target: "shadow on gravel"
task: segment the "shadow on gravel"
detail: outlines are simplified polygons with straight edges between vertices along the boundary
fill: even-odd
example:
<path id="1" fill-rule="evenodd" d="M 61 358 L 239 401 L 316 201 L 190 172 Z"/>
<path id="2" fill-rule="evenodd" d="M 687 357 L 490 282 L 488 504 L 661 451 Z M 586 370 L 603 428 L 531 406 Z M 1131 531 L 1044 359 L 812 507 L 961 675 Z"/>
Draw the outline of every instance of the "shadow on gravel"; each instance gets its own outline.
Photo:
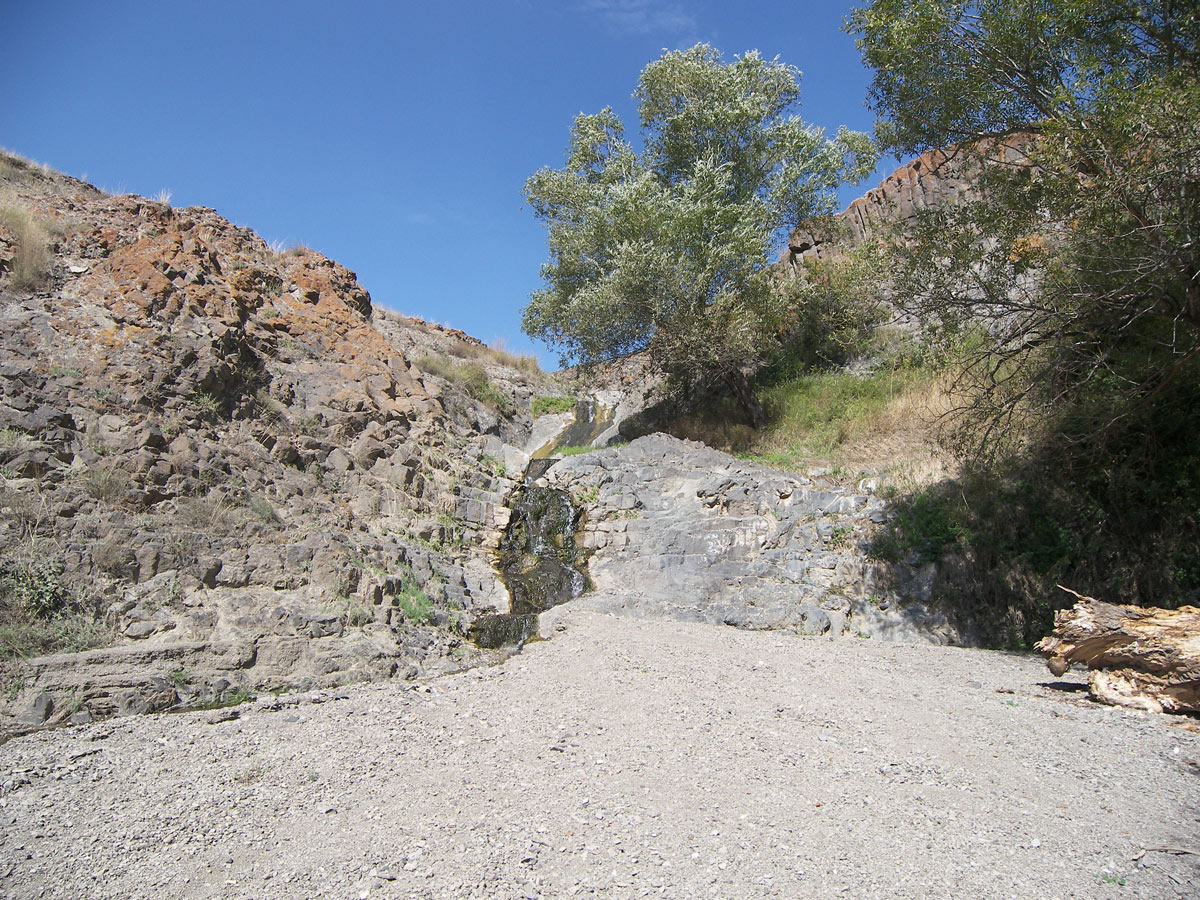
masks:
<path id="1" fill-rule="evenodd" d="M 1042 682 L 1037 686 L 1047 689 L 1064 693 L 1084 693 L 1088 691 L 1088 686 L 1086 682 L 1053 681 L 1055 682 Z"/>

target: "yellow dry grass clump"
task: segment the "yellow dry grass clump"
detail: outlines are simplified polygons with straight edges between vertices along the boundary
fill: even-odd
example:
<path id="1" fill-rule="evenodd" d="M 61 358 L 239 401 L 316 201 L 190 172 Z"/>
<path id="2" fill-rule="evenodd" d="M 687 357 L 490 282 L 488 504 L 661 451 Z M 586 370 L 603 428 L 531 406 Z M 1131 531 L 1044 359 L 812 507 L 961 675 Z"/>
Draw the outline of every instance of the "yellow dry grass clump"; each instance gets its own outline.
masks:
<path id="1" fill-rule="evenodd" d="M 43 223 L 11 193 L 3 192 L 0 196 L 0 228 L 7 231 L 14 246 L 11 262 L 11 286 L 17 290 L 36 290 L 45 284 L 50 269 L 49 232 Z"/>

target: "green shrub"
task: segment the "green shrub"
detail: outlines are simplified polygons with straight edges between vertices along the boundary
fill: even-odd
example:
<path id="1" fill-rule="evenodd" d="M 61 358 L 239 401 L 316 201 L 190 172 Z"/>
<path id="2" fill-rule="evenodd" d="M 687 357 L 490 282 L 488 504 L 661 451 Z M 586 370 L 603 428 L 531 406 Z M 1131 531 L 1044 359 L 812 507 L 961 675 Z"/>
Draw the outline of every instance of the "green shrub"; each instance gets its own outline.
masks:
<path id="1" fill-rule="evenodd" d="M 432 619 L 433 607 L 432 601 L 417 583 L 414 576 L 410 574 L 404 577 L 400 592 L 397 596 L 396 603 L 403 613 L 406 620 L 414 624 L 421 625 L 426 624 Z"/>
<path id="2" fill-rule="evenodd" d="M 890 502 L 891 519 L 886 528 L 879 530 L 869 546 L 869 554 L 876 559 L 892 562 L 907 560 L 920 564 L 937 560 L 959 543 L 969 544 L 972 534 L 969 525 L 969 512 L 955 482 L 946 482 L 905 495 L 892 490 L 886 495 Z"/>
<path id="3" fill-rule="evenodd" d="M 18 603 L 31 616 L 41 619 L 48 619 L 63 612 L 69 603 L 69 595 L 60 580 L 63 572 L 62 562 L 52 559 L 40 558 L 26 561 L 5 560 L 0 566 L 0 590 Z"/>
<path id="4" fill-rule="evenodd" d="M 64 584 L 62 563 L 45 555 L 44 548 L 32 547 L 21 557 L 12 556 L 0 561 L 0 658 L 20 658 L 58 652 L 75 652 L 111 642 L 112 635 Z"/>

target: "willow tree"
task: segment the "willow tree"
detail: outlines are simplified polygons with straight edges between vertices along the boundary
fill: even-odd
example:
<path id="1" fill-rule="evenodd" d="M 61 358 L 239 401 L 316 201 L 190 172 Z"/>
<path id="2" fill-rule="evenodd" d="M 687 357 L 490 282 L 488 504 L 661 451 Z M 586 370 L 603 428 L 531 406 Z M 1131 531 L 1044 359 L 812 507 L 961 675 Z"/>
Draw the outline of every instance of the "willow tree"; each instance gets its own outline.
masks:
<path id="1" fill-rule="evenodd" d="M 745 374 L 774 346 L 788 309 L 774 265 L 790 226 L 834 208 L 837 187 L 845 180 L 858 181 L 872 170 L 875 159 L 868 136 L 841 129 L 833 140 L 799 118 L 799 71 L 752 51 L 725 64 L 716 49 L 702 43 L 686 51 L 669 51 L 642 72 L 636 92 L 641 126 L 640 148 L 626 138 L 623 124 L 611 108 L 575 118 L 565 167 L 541 169 L 526 182 L 526 198 L 549 232 L 549 261 L 541 268 L 546 287 L 534 293 L 522 319 L 525 332 L 559 349 L 564 364 L 602 362 L 644 350 L 661 371 L 678 379 L 723 379 L 757 428 L 766 420 Z"/>
<path id="2" fill-rule="evenodd" d="M 1179 421 L 1172 406 L 1195 405 L 1200 358 L 1200 5 L 1174 0 L 878 0 L 853 12 L 849 24 L 874 75 L 869 101 L 880 117 L 876 134 L 899 154 L 957 145 L 983 183 L 979 201 L 923 216 L 895 295 L 947 335 L 983 324 L 988 339 L 967 362 L 975 415 L 967 418 L 974 449 L 985 453 L 1046 424 L 1097 449 L 1132 422 L 1165 410 L 1167 422 Z"/>
<path id="3" fill-rule="evenodd" d="M 898 274 L 892 295 L 962 353 L 966 407 L 959 449 L 985 467 L 941 496 L 954 515 L 961 561 L 942 568 L 977 609 L 1021 599 L 1026 641 L 1048 626 L 1057 582 L 1108 599 L 1168 606 L 1200 599 L 1200 212 L 1200 5 L 1193 0 L 875 0 L 854 11 L 849 23 L 874 74 L 869 101 L 882 120 L 875 132 L 900 154 L 956 145 L 982 179 L 978 199 L 925 215 L 891 269 Z"/>

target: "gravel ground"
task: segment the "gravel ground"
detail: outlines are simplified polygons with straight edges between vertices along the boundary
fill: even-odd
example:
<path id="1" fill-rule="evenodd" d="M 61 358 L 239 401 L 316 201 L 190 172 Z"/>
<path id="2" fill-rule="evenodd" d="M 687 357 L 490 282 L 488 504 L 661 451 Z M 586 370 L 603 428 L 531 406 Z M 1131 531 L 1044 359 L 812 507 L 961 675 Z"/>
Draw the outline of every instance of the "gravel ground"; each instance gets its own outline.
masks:
<path id="1" fill-rule="evenodd" d="M 822 640 L 569 611 L 561 633 L 496 666 L 413 686 L 394 682 L 256 701 L 225 722 L 228 711 L 122 719 L 17 738 L 0 749 L 0 895 L 17 898 L 544 898 L 576 896 L 685 898 L 1195 898 L 1200 896 L 1200 857 L 1160 848 L 1200 849 L 1200 739 L 1192 720 L 1093 706 L 1072 682 L 1054 682 L 1038 658 L 940 647 Z"/>

